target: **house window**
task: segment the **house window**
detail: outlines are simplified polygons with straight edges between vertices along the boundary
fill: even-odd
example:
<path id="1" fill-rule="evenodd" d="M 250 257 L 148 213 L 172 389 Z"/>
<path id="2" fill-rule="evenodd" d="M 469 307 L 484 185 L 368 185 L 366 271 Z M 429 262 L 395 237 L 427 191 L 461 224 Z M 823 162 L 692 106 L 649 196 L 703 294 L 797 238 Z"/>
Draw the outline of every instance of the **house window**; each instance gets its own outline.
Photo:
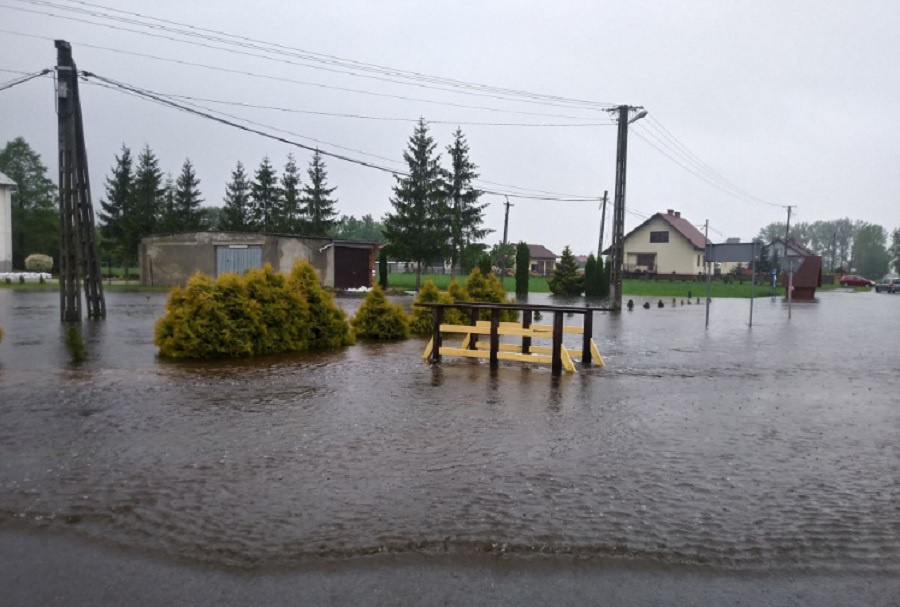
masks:
<path id="1" fill-rule="evenodd" d="M 650 243 L 669 243 L 669 231 L 650 231 Z"/>
<path id="2" fill-rule="evenodd" d="M 637 266 L 647 267 L 652 269 L 655 263 L 656 254 L 637 254 Z"/>

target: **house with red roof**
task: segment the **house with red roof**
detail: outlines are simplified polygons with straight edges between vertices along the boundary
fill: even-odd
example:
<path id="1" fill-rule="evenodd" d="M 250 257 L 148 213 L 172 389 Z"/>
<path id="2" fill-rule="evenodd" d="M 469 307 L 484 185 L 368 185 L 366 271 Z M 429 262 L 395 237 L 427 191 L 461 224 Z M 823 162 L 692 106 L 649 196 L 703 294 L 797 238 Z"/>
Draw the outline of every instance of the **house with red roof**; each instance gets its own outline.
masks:
<path id="1" fill-rule="evenodd" d="M 646 273 L 671 276 L 694 277 L 704 272 L 704 256 L 707 239 L 691 222 L 681 216 L 681 212 L 669 209 L 664 213 L 656 213 L 627 234 L 624 239 L 623 271 L 627 273 Z M 603 254 L 608 255 L 612 252 L 608 248 Z"/>
<path id="2" fill-rule="evenodd" d="M 530 260 L 530 270 L 531 274 L 541 276 L 547 276 L 552 275 L 558 256 L 542 245 L 532 244 L 527 244 L 529 250 Z"/>

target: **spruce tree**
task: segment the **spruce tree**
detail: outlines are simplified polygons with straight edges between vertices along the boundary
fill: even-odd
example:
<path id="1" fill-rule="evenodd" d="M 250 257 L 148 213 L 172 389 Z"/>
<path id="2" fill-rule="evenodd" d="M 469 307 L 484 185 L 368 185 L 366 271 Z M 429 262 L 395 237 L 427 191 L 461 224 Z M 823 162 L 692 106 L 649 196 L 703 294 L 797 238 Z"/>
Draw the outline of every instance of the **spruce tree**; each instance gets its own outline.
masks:
<path id="1" fill-rule="evenodd" d="M 446 202 L 446 190 L 439 155 L 435 155 L 436 144 L 428 132 L 428 125 L 421 117 L 403 154 L 408 166 L 408 175 L 396 175 L 391 202 L 395 212 L 386 214 L 384 232 L 394 257 L 416 263 L 416 290 L 420 287 L 422 265 L 439 257 L 446 252 L 449 235 L 449 226 Z"/>
<path id="2" fill-rule="evenodd" d="M 566 246 L 563 251 L 559 262 L 556 266 L 552 275 L 548 282 L 549 287 L 552 293 L 556 295 L 564 295 L 573 296 L 581 294 L 583 290 L 584 277 L 578 273 L 578 264 L 569 246 Z"/>
<path id="3" fill-rule="evenodd" d="M 491 231 L 482 227 L 484 210 L 487 204 L 478 202 L 481 192 L 473 187 L 472 181 L 478 178 L 477 166 L 469 160 L 469 148 L 461 129 L 457 128 L 453 135 L 454 139 L 453 144 L 446 146 L 450 162 L 450 168 L 447 173 L 447 202 L 450 213 L 450 237 L 449 242 L 451 261 L 451 274 L 455 274 L 459 268 L 462 256 L 467 246 L 484 238 Z"/>
<path id="4" fill-rule="evenodd" d="M 170 173 L 166 178 L 162 200 L 159 220 L 157 226 L 158 233 L 173 233 L 182 231 L 179 220 L 176 205 L 176 199 L 175 184 Z"/>
<path id="5" fill-rule="evenodd" d="M 126 217 L 126 230 L 124 242 L 124 253 L 126 258 L 136 258 L 139 243 L 142 238 L 156 232 L 158 228 L 158 221 L 161 215 L 164 193 L 163 175 L 158 165 L 158 160 L 149 145 L 145 145 L 138 159 L 132 192 L 129 213 Z"/>
<path id="6" fill-rule="evenodd" d="M 516 269 L 515 273 L 516 289 L 516 294 L 520 296 L 525 296 L 528 294 L 530 273 L 530 251 L 526 242 L 519 242 L 516 248 Z"/>
<path id="7" fill-rule="evenodd" d="M 129 207 L 131 199 L 131 191 L 134 184 L 133 163 L 130 149 L 123 144 L 121 155 L 115 157 L 116 164 L 113 168 L 110 176 L 106 178 L 105 191 L 105 198 L 100 200 L 100 210 L 98 214 L 102 239 L 102 246 L 108 254 L 114 255 L 119 258 L 125 253 L 126 218 L 129 214 Z"/>
<path id="8" fill-rule="evenodd" d="M 199 180 L 189 159 L 186 159 L 177 180 L 174 192 L 175 202 L 175 215 L 180 225 L 176 230 L 181 232 L 196 231 L 202 228 L 203 214 L 201 207 L 203 200 L 199 188 Z"/>
<path id="9" fill-rule="evenodd" d="M 249 224 L 254 231 L 266 232 L 275 230 L 283 218 L 280 189 L 278 185 L 278 179 L 267 155 L 261 162 L 255 174 L 255 178 L 250 185 Z"/>
<path id="10" fill-rule="evenodd" d="M 219 217 L 218 228 L 224 231 L 246 231 L 250 229 L 249 222 L 250 188 L 243 164 L 239 160 L 235 169 L 232 173 L 231 180 L 226 186 L 226 191 L 223 208 Z"/>
<path id="11" fill-rule="evenodd" d="M 308 172 L 309 184 L 303 187 L 302 206 L 306 222 L 306 228 L 305 233 L 312 236 L 325 236 L 329 234 L 336 224 L 335 199 L 330 198 L 336 187 L 327 188 L 327 173 L 325 163 L 317 149 L 310 162 Z"/>
<path id="12" fill-rule="evenodd" d="M 283 207 L 282 225 L 278 226 L 279 231 L 291 234 L 301 234 L 304 226 L 304 218 L 302 208 L 299 171 L 293 154 L 288 154 L 287 161 L 281 179 L 281 187 Z"/>

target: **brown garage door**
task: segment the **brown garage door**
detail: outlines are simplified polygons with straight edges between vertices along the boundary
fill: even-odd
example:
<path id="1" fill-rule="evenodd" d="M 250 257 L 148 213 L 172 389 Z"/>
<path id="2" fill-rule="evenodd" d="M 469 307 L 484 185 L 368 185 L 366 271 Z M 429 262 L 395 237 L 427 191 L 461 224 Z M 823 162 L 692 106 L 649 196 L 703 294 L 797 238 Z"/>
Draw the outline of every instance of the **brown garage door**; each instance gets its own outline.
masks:
<path id="1" fill-rule="evenodd" d="M 335 289 L 346 289 L 370 286 L 371 272 L 369 264 L 371 249 L 365 248 L 356 248 L 335 246 Z"/>

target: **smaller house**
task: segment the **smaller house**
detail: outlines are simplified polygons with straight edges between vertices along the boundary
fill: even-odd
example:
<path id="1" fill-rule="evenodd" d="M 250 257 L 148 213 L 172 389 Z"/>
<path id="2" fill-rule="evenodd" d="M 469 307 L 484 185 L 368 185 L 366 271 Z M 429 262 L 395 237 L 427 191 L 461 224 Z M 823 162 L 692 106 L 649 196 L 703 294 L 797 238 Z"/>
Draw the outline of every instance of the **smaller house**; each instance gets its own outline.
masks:
<path id="1" fill-rule="evenodd" d="M 529 250 L 530 262 L 530 271 L 533 275 L 542 276 L 551 276 L 555 268 L 556 262 L 558 256 L 542 245 L 531 244 L 527 244 Z"/>
<path id="2" fill-rule="evenodd" d="M 11 207 L 12 192 L 16 189 L 17 185 L 11 178 L 0 172 L 0 272 L 12 272 L 12 234 Z"/>

